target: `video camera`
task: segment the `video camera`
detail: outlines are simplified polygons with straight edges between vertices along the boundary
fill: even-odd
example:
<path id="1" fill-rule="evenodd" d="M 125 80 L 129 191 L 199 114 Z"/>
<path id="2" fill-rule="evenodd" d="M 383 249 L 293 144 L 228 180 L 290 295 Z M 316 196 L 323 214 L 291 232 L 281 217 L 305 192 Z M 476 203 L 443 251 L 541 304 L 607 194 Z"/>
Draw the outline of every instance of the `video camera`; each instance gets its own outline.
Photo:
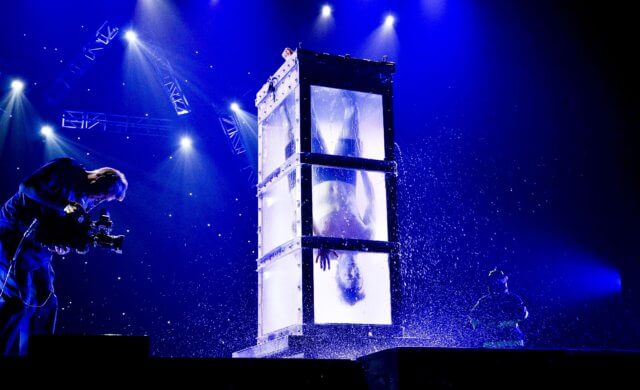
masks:
<path id="1" fill-rule="evenodd" d="M 86 212 L 79 219 L 77 216 L 52 219 L 53 220 L 44 219 L 39 221 L 39 225 L 36 229 L 36 240 L 48 247 L 61 246 L 69 247 L 80 254 L 84 254 L 88 252 L 90 248 L 100 248 L 107 249 L 116 253 L 121 254 L 124 240 L 124 235 L 111 235 L 113 223 L 108 212 L 104 208 L 96 220 L 92 221 Z"/>
<path id="2" fill-rule="evenodd" d="M 108 212 L 104 208 L 96 221 L 90 221 L 88 235 L 89 237 L 88 242 L 92 247 L 108 249 L 116 253 L 121 254 L 124 240 L 124 235 L 111 235 L 111 231 L 113 226 L 113 223 Z"/>

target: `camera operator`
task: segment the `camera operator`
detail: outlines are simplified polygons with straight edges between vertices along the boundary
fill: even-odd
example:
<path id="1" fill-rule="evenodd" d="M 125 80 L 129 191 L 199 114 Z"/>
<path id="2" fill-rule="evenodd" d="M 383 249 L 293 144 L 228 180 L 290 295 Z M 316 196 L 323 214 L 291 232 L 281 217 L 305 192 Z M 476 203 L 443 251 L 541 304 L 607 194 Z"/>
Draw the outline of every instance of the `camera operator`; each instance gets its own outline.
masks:
<path id="1" fill-rule="evenodd" d="M 20 184 L 19 191 L 10 198 L 0 210 L 0 355 L 26 355 L 29 336 L 33 334 L 52 334 L 55 328 L 57 309 L 57 300 L 53 286 L 54 274 L 51 263 L 54 252 L 63 256 L 72 249 L 81 250 L 73 246 L 83 230 L 74 228 L 88 221 L 88 212 L 103 202 L 124 199 L 128 184 L 124 175 L 116 169 L 105 167 L 89 171 L 72 158 L 60 158 L 51 161 L 36 171 Z"/>

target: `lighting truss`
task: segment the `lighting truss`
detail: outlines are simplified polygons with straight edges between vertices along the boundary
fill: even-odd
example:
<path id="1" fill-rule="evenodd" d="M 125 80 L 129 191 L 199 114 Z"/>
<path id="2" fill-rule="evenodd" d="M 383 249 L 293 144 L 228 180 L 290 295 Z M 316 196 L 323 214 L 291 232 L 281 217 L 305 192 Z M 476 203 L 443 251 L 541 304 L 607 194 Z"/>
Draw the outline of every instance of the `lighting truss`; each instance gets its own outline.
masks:
<path id="1" fill-rule="evenodd" d="M 253 167 L 247 161 L 247 157 L 239 157 L 245 154 L 246 148 L 239 129 L 240 128 L 237 120 L 235 116 L 219 115 L 218 117 L 221 127 L 235 160 L 239 163 L 247 164 L 241 170 L 245 176 L 248 184 L 252 187 L 255 186 L 256 176 Z"/>
<path id="2" fill-rule="evenodd" d="M 165 137 L 172 136 L 175 125 L 173 121 L 166 119 L 154 118 L 145 116 L 143 117 L 109 114 L 96 112 L 90 112 L 66 110 L 62 112 L 61 127 L 68 129 L 89 130 L 131 135 L 160 136 Z"/>
<path id="3" fill-rule="evenodd" d="M 105 21 L 96 32 L 95 36 L 95 40 L 90 41 L 83 49 L 83 53 L 86 58 L 91 61 L 95 61 L 98 54 L 115 38 L 118 33 L 119 29 L 116 27 L 111 27 L 108 21 Z"/>
<path id="4" fill-rule="evenodd" d="M 81 53 L 76 56 L 57 80 L 48 94 L 49 103 L 56 104 L 62 100 L 95 61 L 98 57 L 113 40 L 117 36 L 119 29 L 110 25 L 106 20 L 97 30 L 94 37 L 83 47 Z"/>
<path id="5" fill-rule="evenodd" d="M 235 155 L 239 155 L 245 153 L 246 149 L 240 134 L 236 120 L 232 117 L 220 116 L 219 120 L 222 130 L 225 135 L 232 153 Z"/>
<path id="6" fill-rule="evenodd" d="M 180 86 L 176 73 L 168 60 L 164 56 L 160 54 L 159 50 L 149 50 L 149 56 L 157 76 L 171 103 L 177 115 L 180 116 L 191 113 L 191 109 L 187 99 Z"/>

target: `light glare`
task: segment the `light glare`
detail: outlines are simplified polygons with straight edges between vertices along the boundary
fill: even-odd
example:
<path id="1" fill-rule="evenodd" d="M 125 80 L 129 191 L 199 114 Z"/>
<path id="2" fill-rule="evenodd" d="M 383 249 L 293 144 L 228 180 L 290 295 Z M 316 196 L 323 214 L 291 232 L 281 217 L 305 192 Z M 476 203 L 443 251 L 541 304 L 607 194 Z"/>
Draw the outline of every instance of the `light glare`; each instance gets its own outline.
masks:
<path id="1" fill-rule="evenodd" d="M 43 125 L 45 126 L 42 126 L 40 131 L 42 135 L 46 137 L 47 138 L 51 138 L 49 137 L 53 136 L 54 132 L 52 127 L 48 125 Z"/>
<path id="2" fill-rule="evenodd" d="M 135 43 L 137 41 L 138 37 L 136 32 L 132 30 L 127 30 L 125 34 L 125 39 L 129 42 L 131 43 Z"/>
<path id="3" fill-rule="evenodd" d="M 386 27 L 390 28 L 394 26 L 396 20 L 394 15 L 390 14 L 386 16 L 384 22 L 385 27 Z"/>
<path id="4" fill-rule="evenodd" d="M 193 144 L 193 142 L 191 138 L 187 136 L 185 136 L 181 138 L 180 143 L 181 147 L 185 149 L 191 149 Z"/>
<path id="5" fill-rule="evenodd" d="M 330 5 L 327 4 L 323 6 L 321 12 L 322 17 L 326 18 L 330 17 L 332 13 L 332 9 Z"/>
<path id="6" fill-rule="evenodd" d="M 16 79 L 11 82 L 11 90 L 17 93 L 21 92 L 24 88 L 25 86 L 24 82 L 18 79 Z"/>

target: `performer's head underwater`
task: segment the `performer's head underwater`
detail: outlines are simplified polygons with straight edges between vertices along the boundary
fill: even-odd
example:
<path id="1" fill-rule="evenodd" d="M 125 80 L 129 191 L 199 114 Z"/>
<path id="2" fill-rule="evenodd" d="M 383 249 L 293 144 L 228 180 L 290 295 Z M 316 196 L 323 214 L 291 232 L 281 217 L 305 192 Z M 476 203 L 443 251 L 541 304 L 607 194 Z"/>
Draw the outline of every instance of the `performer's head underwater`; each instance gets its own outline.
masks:
<path id="1" fill-rule="evenodd" d="M 365 296 L 363 289 L 363 281 L 360 273 L 360 269 L 355 261 L 354 254 L 348 251 L 345 251 L 340 254 L 338 259 L 336 273 L 336 280 L 341 293 L 341 297 L 348 304 L 353 305 L 362 300 Z"/>

